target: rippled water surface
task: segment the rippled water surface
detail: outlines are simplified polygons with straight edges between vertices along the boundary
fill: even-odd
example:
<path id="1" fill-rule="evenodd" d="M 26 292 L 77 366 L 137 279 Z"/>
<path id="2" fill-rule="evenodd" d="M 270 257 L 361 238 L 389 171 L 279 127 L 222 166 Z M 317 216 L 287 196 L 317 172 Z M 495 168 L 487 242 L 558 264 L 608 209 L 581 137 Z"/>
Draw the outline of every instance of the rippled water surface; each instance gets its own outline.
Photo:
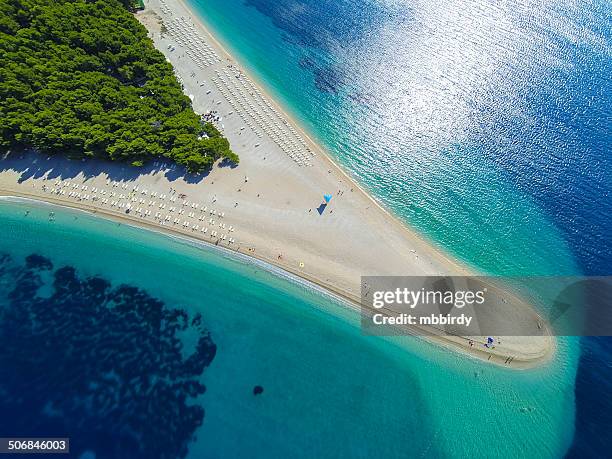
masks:
<path id="1" fill-rule="evenodd" d="M 388 341 L 360 335 L 357 317 L 328 297 L 273 274 L 261 266 L 80 213 L 54 210 L 31 203 L 0 203 L 0 344 L 5 349 L 0 366 L 0 432 L 14 428 L 69 433 L 76 452 L 95 452 L 96 457 L 153 457 L 162 454 L 175 457 L 514 457 L 605 456 L 610 414 L 612 345 L 608 339 L 561 340 L 555 360 L 539 370 L 512 373 L 445 352 L 416 340 Z M 374 196 L 442 247 L 475 266 L 500 274 L 611 273 L 611 73 L 610 2 L 365 1 L 265 0 L 189 0 L 194 7 L 240 59 Z"/>
<path id="2" fill-rule="evenodd" d="M 358 315 L 330 298 L 251 263 L 239 260 L 212 248 L 197 248 L 173 239 L 76 212 L 24 202 L 0 202 L 0 225 L 6 232 L 0 240 L 0 346 L 8 352 L 0 353 L 0 432 L 18 431 L 27 435 L 70 436 L 73 454 L 94 453 L 98 458 L 205 457 L 428 457 L 511 457 L 519 447 L 526 457 L 558 457 L 570 446 L 574 424 L 574 376 L 577 362 L 574 342 L 561 341 L 555 361 L 537 370 L 522 373 L 499 368 L 433 347 L 415 338 L 390 341 L 361 335 Z M 255 396 L 256 385 L 264 391 Z"/>
<path id="3" fill-rule="evenodd" d="M 460 258 L 484 270 L 499 274 L 612 274 L 612 78 L 612 3 L 602 0 L 536 2 L 525 0 L 502 2 L 476 1 L 336 0 L 188 0 L 193 7 L 238 58 L 374 196 L 394 211 L 399 217 Z M 605 456 L 604 438 L 611 419 L 612 343 L 608 338 L 586 338 L 572 352 L 581 358 L 576 379 L 576 435 L 569 455 Z"/>
<path id="4" fill-rule="evenodd" d="M 402 218 L 463 259 L 492 273 L 555 273 L 580 271 L 603 274 L 612 273 L 611 168 L 612 45 L 610 21 L 612 4 L 602 0 L 578 2 L 398 1 L 190 0 L 228 47 L 293 111 L 361 183 Z"/>

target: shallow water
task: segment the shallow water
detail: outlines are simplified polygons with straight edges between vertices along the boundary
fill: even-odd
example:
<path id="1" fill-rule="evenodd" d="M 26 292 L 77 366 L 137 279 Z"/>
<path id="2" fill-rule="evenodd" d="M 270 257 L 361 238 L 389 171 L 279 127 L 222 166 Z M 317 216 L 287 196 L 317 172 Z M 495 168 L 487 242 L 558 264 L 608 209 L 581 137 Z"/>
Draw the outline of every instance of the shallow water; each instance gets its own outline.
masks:
<path id="1" fill-rule="evenodd" d="M 556 274 L 582 272 L 605 275 L 612 272 L 612 204 L 611 149 L 612 64 L 611 3 L 601 0 L 581 2 L 492 2 L 456 0 L 437 2 L 394 0 L 389 1 L 239 0 L 188 0 L 193 7 L 228 48 L 286 105 L 357 179 L 401 218 L 465 261 L 496 274 Z"/>
<path id="2" fill-rule="evenodd" d="M 97 457 L 148 457 L 159 455 L 198 457 L 469 457 L 558 457 L 568 450 L 574 457 L 604 457 L 611 414 L 612 348 L 608 339 L 562 340 L 556 359 L 546 367 L 526 372 L 511 372 L 442 351 L 416 339 L 388 340 L 360 335 L 357 317 L 328 297 L 270 273 L 260 265 L 238 261 L 211 248 L 197 249 L 173 239 L 56 208 L 53 223 L 45 206 L 1 202 L 0 207 L 0 254 L 4 254 L 0 268 L 0 343 L 7 349 L 0 367 L 1 432 L 19 426 L 71 435 L 74 452 L 95 451 Z M 611 273 L 610 150 L 610 2 L 525 3 L 386 1 L 190 0 L 242 62 L 267 85 L 356 178 L 395 213 L 449 251 L 479 268 L 500 274 Z M 65 318 L 52 316 L 57 327 L 37 327 L 36 316 L 68 307 L 54 296 L 53 275 L 70 280 L 70 293 L 95 312 L 88 322 L 87 308 L 72 308 Z M 153 319 L 161 313 L 176 317 L 171 342 L 178 339 L 183 360 L 174 366 L 176 348 L 158 339 L 162 331 Z M 75 357 L 70 336 L 87 343 L 85 355 Z M 115 304 L 137 305 L 141 315 L 133 317 Z M 157 362 L 150 354 L 150 343 L 167 359 Z M 29 391 L 37 396 L 28 401 L 17 397 Z M 254 397 L 253 386 L 262 385 L 264 392 Z M 7 311 L 29 312 L 21 316 L 6 316 Z M 207 387 L 203 395 L 194 380 Z"/>
<path id="3" fill-rule="evenodd" d="M 3 229 L 0 252 L 5 255 L 0 268 L 1 346 L 19 347 L 19 361 L 4 353 L 1 399 L 3 432 L 16 424 L 69 433 L 74 451 L 95 451 L 98 457 L 112 457 L 129 450 L 123 457 L 146 457 L 137 447 L 146 444 L 155 451 L 181 456 L 180 445 L 188 445 L 188 457 L 400 457 L 420 455 L 427 457 L 509 457 L 519 448 L 529 457 L 559 457 L 569 445 L 572 436 L 574 407 L 573 376 L 577 362 L 570 342 L 562 342 L 556 359 L 544 368 L 523 372 L 505 370 L 442 351 L 418 339 L 389 340 L 361 335 L 357 314 L 315 290 L 272 273 L 259 264 L 246 263 L 209 246 L 199 248 L 176 239 L 104 220 L 81 212 L 62 210 L 28 202 L 12 203 L 0 201 L 0 224 Z M 163 311 L 187 317 L 184 327 L 175 326 L 183 362 L 167 369 L 173 350 L 158 343 L 159 335 L 151 310 L 154 301 L 161 301 Z M 184 381 L 194 353 L 204 358 L 214 348 L 213 360 L 189 373 L 189 379 L 207 388 L 201 396 L 175 381 Z M 8 311 L 28 311 L 32 326 L 20 325 L 18 345 Z M 59 331 L 52 327 L 38 328 L 35 311 L 54 311 Z M 55 336 L 85 339 L 84 356 L 69 358 L 71 346 Z M 164 390 L 152 391 L 149 384 L 162 379 L 175 395 L 168 399 Z M 18 396 L 32 389 L 38 397 L 25 408 Z M 204 408 L 203 418 L 194 415 L 185 420 L 184 411 L 192 405 Z M 54 343 L 43 355 L 53 361 L 37 361 L 42 342 Z M 62 296 L 54 297 L 53 277 L 61 275 Z M 165 358 L 160 363 L 147 357 L 151 345 Z M 121 283 L 139 289 L 117 299 Z M 155 429 L 137 430 L 143 418 L 150 418 Z M 68 295 L 80 308 L 59 302 Z M 143 313 L 136 318 L 128 313 L 133 306 Z M 263 386 L 263 394 L 253 395 L 255 385 Z M 54 267 L 45 266 L 40 257 L 50 260 Z M 87 320 L 87 307 L 92 306 L 91 320 Z M 38 423 L 27 422 L 37 412 Z M 76 270 L 68 277 L 65 266 Z M 199 313 L 202 323 L 192 324 Z"/>
<path id="4" fill-rule="evenodd" d="M 609 22 L 612 4 L 603 0 L 536 2 L 514 1 L 502 3 L 458 0 L 439 2 L 396 0 L 337 1 L 291 0 L 191 0 L 187 1 L 236 57 L 279 99 L 362 185 L 406 222 L 466 262 L 488 272 L 502 275 L 571 274 L 609 275 L 612 271 L 612 133 L 612 79 L 612 29 Z M 576 438 L 570 454 L 606 455 L 605 442 L 612 409 L 608 395 L 612 389 L 612 343 L 609 338 L 587 338 L 571 351 L 573 358 L 581 358 L 576 383 Z"/>

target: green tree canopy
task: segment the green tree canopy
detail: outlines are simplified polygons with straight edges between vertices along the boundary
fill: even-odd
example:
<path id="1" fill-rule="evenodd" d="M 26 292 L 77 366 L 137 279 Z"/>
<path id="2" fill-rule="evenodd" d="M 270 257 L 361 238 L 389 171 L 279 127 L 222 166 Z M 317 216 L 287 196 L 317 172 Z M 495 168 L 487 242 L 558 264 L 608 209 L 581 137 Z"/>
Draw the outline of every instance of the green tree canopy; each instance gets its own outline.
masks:
<path id="1" fill-rule="evenodd" d="M 225 158 L 237 163 L 238 157 L 231 149 L 229 143 L 211 123 L 204 123 L 194 111 L 163 54 L 154 48 L 146 30 L 129 11 L 130 1 L 106 0 L 0 0 L 0 147 L 5 150 L 33 148 L 45 154 L 62 154 L 79 158 L 100 158 L 129 162 L 137 166 L 153 158 L 165 157 L 185 166 L 191 172 L 199 172 L 211 166 L 216 159 Z"/>

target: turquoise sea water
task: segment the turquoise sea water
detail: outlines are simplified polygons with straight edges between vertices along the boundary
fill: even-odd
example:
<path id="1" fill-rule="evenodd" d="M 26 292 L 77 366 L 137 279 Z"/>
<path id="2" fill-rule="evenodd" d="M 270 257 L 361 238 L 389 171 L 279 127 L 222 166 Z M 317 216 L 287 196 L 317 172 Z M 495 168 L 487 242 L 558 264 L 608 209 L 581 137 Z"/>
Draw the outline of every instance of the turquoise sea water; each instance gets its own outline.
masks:
<path id="1" fill-rule="evenodd" d="M 355 178 L 399 217 L 466 262 L 495 274 L 608 274 L 612 272 L 610 204 L 612 156 L 610 152 L 612 90 L 611 81 L 612 31 L 608 23 L 612 7 L 605 1 L 533 3 L 450 0 L 442 2 L 411 1 L 343 0 L 333 2 L 308 0 L 191 0 L 187 1 L 226 46 L 308 129 Z"/>
<path id="2" fill-rule="evenodd" d="M 33 204 L 1 202 L 0 207 L 0 343 L 3 347 L 0 430 L 71 435 L 75 452 L 95 451 L 96 457 L 559 457 L 566 453 L 578 457 L 606 455 L 605 426 L 610 424 L 611 347 L 609 340 L 561 340 L 554 362 L 536 370 L 520 373 L 492 367 L 438 349 L 419 340 L 394 341 L 361 336 L 356 317 L 333 300 L 265 269 L 208 248 L 197 249 L 179 241 L 78 213 L 50 209 Z M 610 189 L 610 47 L 610 2 L 534 3 L 274 0 L 189 0 L 191 4 L 230 49 L 377 199 L 449 252 L 480 268 L 498 274 L 612 273 Z M 264 393 L 252 394 L 258 384 Z"/>
<path id="3" fill-rule="evenodd" d="M 171 437 L 174 445 L 188 444 L 188 457 L 517 457 L 559 457 L 572 440 L 574 409 L 573 377 L 577 360 L 569 342 L 562 342 L 556 359 L 544 368 L 526 372 L 507 371 L 446 352 L 416 339 L 390 341 L 361 335 L 357 314 L 312 289 L 210 247 L 195 247 L 185 242 L 77 212 L 26 202 L 0 202 L 0 223 L 4 234 L 0 241 L 0 343 L 5 349 L 17 339 L 24 360 L 17 364 L 5 354 L 2 371 L 12 368 L 8 390 L 6 372 L 1 400 L 4 409 L 0 429 L 4 432 L 16 426 L 36 426 L 31 417 L 40 408 L 39 421 L 50 434 L 69 432 L 74 452 L 95 451 L 97 457 L 140 457 L 134 444 L 157 445 L 156 454 L 180 455 L 158 439 Z M 158 390 L 144 390 L 151 381 L 159 381 L 163 366 L 144 364 L 151 346 L 159 356 L 171 352 L 161 343 L 150 345 L 157 332 L 139 328 L 151 313 L 146 313 L 149 296 L 162 302 L 164 310 L 184 312 L 190 319 L 202 314 L 199 327 L 189 326 L 176 333 L 181 354 L 189 357 L 205 329 L 212 343 L 204 342 L 204 350 L 216 345 L 215 356 L 192 377 L 207 388 L 203 394 L 181 393 L 182 386 L 172 386 L 178 396 L 171 401 Z M 7 404 L 12 389 L 27 394 L 31 385 L 42 401 L 26 409 L 18 403 Z M 30 365 L 27 355 L 48 355 L 38 346 L 55 340 L 61 357 Z M 56 333 L 65 333 L 63 340 L 93 340 L 77 352 L 95 355 L 95 359 L 69 358 L 71 346 L 56 338 Z M 30 311 L 18 323 L 33 323 L 17 333 L 8 325 L 11 310 Z M 193 404 L 204 408 L 202 425 L 181 413 Z M 56 310 L 54 328 L 40 329 L 37 318 Z M 102 298 L 113 298 L 94 315 L 90 324 L 88 310 Z M 122 283 L 138 289 L 138 293 L 110 294 Z M 54 304 L 54 289 L 75 303 Z M 156 425 L 154 430 L 139 431 L 132 419 L 143 419 L 142 425 Z M 140 319 L 131 323 L 131 310 L 145 311 Z M 164 374 L 171 380 L 182 373 L 175 368 Z M 106 316 L 108 312 L 124 314 L 118 322 Z M 263 386 L 263 393 L 255 397 L 252 392 L 255 385 Z M 130 445 L 131 451 L 120 450 L 117 445 Z M 132 324 L 120 331 L 114 329 L 124 323 Z M 133 336 L 126 347 L 123 336 Z M 66 267 L 75 268 L 75 274 L 66 273 Z M 62 376 L 53 383 L 55 371 Z M 46 377 L 31 377 L 41 371 Z"/>
<path id="4" fill-rule="evenodd" d="M 449 252 L 481 270 L 500 275 L 561 274 L 611 275 L 612 271 L 612 139 L 612 50 L 611 3 L 603 0 L 538 2 L 524 1 L 497 2 L 456 0 L 437 2 L 402 0 L 340 0 L 332 2 L 311 0 L 187 0 L 190 5 L 234 56 L 288 109 L 367 190 L 403 220 Z M 568 353 L 579 361 L 577 375 L 573 364 L 564 369 L 564 377 L 575 381 L 576 429 L 569 457 L 605 457 L 607 428 L 612 422 L 612 404 L 607 402 L 612 386 L 612 343 L 609 338 L 587 338 L 569 344 Z M 552 373 L 549 383 L 560 375 Z"/>

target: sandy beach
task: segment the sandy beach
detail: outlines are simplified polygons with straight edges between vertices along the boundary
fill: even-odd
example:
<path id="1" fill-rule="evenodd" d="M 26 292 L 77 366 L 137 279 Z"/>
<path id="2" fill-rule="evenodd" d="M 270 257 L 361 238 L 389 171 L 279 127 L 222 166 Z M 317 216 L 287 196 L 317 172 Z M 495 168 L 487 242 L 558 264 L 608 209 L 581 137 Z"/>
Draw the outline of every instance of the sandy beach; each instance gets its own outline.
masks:
<path id="1" fill-rule="evenodd" d="M 149 0 L 137 17 L 147 28 L 156 45 L 173 65 L 197 113 L 208 115 L 228 139 L 241 160 L 238 167 L 218 164 L 204 176 L 190 176 L 175 165 L 160 161 L 136 169 L 117 164 L 74 161 L 34 154 L 10 155 L 0 161 L 0 194 L 28 197 L 87 210 L 137 225 L 201 240 L 271 263 L 327 289 L 355 304 L 360 302 L 361 275 L 450 275 L 475 274 L 408 228 L 387 212 L 341 170 L 242 68 L 220 45 L 181 1 Z M 431 338 L 440 344 L 485 360 L 515 368 L 529 367 L 548 359 L 555 348 L 551 337 L 509 337 L 493 349 L 482 347 L 483 337 L 471 337 L 477 346 L 471 346 L 467 337 L 445 336 Z M 531 323 L 542 320 L 526 305 L 519 313 L 521 320 Z M 324 194 L 332 195 L 329 204 L 324 203 Z"/>

